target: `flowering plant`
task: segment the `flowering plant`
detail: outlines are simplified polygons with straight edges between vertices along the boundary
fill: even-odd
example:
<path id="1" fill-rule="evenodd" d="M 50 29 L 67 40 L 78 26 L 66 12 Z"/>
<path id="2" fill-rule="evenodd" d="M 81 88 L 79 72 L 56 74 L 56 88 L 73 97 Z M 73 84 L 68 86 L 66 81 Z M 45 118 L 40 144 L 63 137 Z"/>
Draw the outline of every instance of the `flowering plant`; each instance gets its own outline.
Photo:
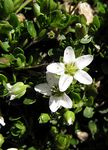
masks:
<path id="1" fill-rule="evenodd" d="M 108 92 L 108 45 L 107 47 L 108 31 L 108 5 L 107 1 L 97 0 L 72 0 L 0 0 L 0 27 L 0 150 L 71 150 L 90 149 L 107 149 L 108 145 L 107 141 L 108 137 L 108 110 L 107 106 Z"/>
<path id="2" fill-rule="evenodd" d="M 92 79 L 86 72 L 81 69 L 83 69 L 91 63 L 93 59 L 93 56 L 91 55 L 86 55 L 76 58 L 75 59 L 74 49 L 73 51 L 72 47 L 68 46 L 65 50 L 64 52 L 64 56 L 63 59 L 64 63 L 53 63 L 47 66 L 47 71 L 53 73 L 58 74 L 56 75 L 60 75 L 59 85 L 60 91 L 65 91 L 69 86 L 72 83 L 73 79 L 73 78 L 77 80 L 81 83 L 86 84 L 88 85 L 92 83 Z"/>

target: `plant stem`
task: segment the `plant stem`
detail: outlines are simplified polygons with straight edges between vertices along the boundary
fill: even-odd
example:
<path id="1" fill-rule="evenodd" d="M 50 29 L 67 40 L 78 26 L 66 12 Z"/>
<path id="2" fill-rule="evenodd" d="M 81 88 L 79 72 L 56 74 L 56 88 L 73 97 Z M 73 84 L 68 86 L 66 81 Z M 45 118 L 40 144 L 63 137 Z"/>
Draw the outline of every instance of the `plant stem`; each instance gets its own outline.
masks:
<path id="1" fill-rule="evenodd" d="M 29 4 L 32 0 L 27 0 L 18 8 L 20 9 L 17 9 L 16 13 L 17 13 L 22 10 L 25 6 Z"/>

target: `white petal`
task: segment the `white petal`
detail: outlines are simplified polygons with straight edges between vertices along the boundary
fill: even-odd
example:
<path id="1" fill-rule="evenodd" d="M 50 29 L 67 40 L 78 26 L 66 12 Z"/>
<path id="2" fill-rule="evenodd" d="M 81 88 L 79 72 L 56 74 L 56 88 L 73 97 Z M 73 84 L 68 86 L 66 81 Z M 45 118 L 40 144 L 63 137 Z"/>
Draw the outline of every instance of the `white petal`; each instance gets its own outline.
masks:
<path id="1" fill-rule="evenodd" d="M 5 149 L 8 150 L 19 150 L 16 148 L 7 148 L 9 149 Z"/>
<path id="2" fill-rule="evenodd" d="M 68 121 L 68 124 L 71 125 L 73 124 L 72 118 L 71 117 Z"/>
<path id="3" fill-rule="evenodd" d="M 66 48 L 64 52 L 64 58 L 63 59 L 64 63 L 68 64 L 74 62 L 75 60 L 75 54 L 73 48 L 70 46 L 66 47 Z"/>
<path id="4" fill-rule="evenodd" d="M 54 74 L 60 75 L 64 73 L 64 64 L 62 63 L 52 63 L 47 66 L 47 71 L 51 73 L 56 73 Z"/>
<path id="5" fill-rule="evenodd" d="M 60 107 L 60 102 L 59 97 L 53 96 L 51 96 L 49 102 L 49 107 L 52 112 L 56 112 Z"/>
<path id="6" fill-rule="evenodd" d="M 5 126 L 4 118 L 1 116 L 0 117 L 0 124 L 3 126 Z"/>
<path id="7" fill-rule="evenodd" d="M 10 98 L 10 100 L 14 100 L 16 97 L 16 95 L 11 95 Z"/>
<path id="8" fill-rule="evenodd" d="M 68 86 L 69 87 L 73 80 L 73 77 L 69 75 L 65 74 L 61 76 L 59 80 L 59 90 L 62 92 L 66 90 L 67 90 Z"/>
<path id="9" fill-rule="evenodd" d="M 10 83 L 7 83 L 6 86 L 8 90 L 11 90 L 12 86 Z"/>
<path id="10" fill-rule="evenodd" d="M 82 69 L 89 65 L 93 60 L 93 56 L 91 55 L 86 55 L 76 58 L 76 62 L 75 60 L 76 66 L 80 69 Z"/>
<path id="11" fill-rule="evenodd" d="M 48 72 L 46 72 L 46 79 L 48 83 L 49 86 L 51 87 L 55 85 L 56 86 L 58 86 L 59 78 L 60 77 L 55 74 Z"/>
<path id="12" fill-rule="evenodd" d="M 92 83 L 92 79 L 90 75 L 86 72 L 82 70 L 80 70 L 75 73 L 74 78 L 78 81 L 83 84 L 87 84 L 88 85 Z"/>
<path id="13" fill-rule="evenodd" d="M 72 101 L 67 94 L 64 93 L 61 97 L 60 101 L 60 105 L 65 108 L 72 108 Z"/>
<path id="14" fill-rule="evenodd" d="M 46 83 L 41 83 L 43 84 L 39 84 L 34 87 L 35 91 L 40 93 L 46 95 L 50 96 L 51 95 L 51 91 L 49 85 Z"/>

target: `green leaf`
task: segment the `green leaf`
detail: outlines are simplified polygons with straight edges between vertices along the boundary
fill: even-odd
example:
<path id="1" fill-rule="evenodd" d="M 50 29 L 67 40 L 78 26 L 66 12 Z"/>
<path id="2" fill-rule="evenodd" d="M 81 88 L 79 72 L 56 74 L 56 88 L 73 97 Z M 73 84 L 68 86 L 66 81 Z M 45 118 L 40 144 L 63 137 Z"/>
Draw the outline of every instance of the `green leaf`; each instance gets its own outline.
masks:
<path id="1" fill-rule="evenodd" d="M 20 53 L 23 54 L 24 54 L 24 50 L 22 48 L 18 47 L 17 46 L 14 50 L 14 54 L 15 56 Z"/>
<path id="2" fill-rule="evenodd" d="M 8 52 L 10 47 L 9 43 L 8 42 L 4 42 L 0 41 L 0 45 L 4 51 Z"/>
<path id="3" fill-rule="evenodd" d="M 83 23 L 85 26 L 87 21 L 84 15 L 82 13 L 79 17 L 79 19 L 82 25 Z"/>
<path id="4" fill-rule="evenodd" d="M 2 74 L 0 74 L 0 82 L 3 83 L 3 81 L 7 82 L 8 80 L 6 76 Z"/>
<path id="5" fill-rule="evenodd" d="M 38 37 L 40 39 L 44 37 L 46 33 L 46 29 L 42 29 L 39 34 Z"/>
<path id="6" fill-rule="evenodd" d="M 26 131 L 26 127 L 23 122 L 22 122 L 18 120 L 18 121 L 15 122 L 11 129 L 11 134 L 14 136 L 18 136 L 20 138 Z"/>
<path id="7" fill-rule="evenodd" d="M 86 100 L 85 105 L 90 107 L 94 105 L 94 100 L 93 96 L 91 96 Z"/>
<path id="8" fill-rule="evenodd" d="M 72 138 L 70 144 L 74 146 L 79 144 L 79 143 L 78 139 Z"/>
<path id="9" fill-rule="evenodd" d="M 98 1 L 97 4 L 97 8 L 96 6 L 97 11 L 103 14 L 105 14 L 105 5 L 101 2 Z M 106 7 L 107 7 L 107 6 L 106 5 Z"/>
<path id="10" fill-rule="evenodd" d="M 10 59 L 9 58 L 1 57 L 0 58 L 0 68 L 5 68 L 10 66 Z"/>
<path id="11" fill-rule="evenodd" d="M 94 108 L 90 107 L 86 107 L 83 112 L 83 116 L 86 118 L 92 118 L 94 114 Z"/>
<path id="12" fill-rule="evenodd" d="M 4 0 L 4 10 L 6 14 L 9 14 L 13 12 L 14 10 L 14 4 L 12 0 Z"/>
<path id="13" fill-rule="evenodd" d="M 8 34 L 13 28 L 9 23 L 8 21 L 1 21 L 0 24 L 0 33 L 4 34 Z"/>
<path id="14" fill-rule="evenodd" d="M 20 119 L 22 117 L 12 118 L 14 117 L 9 117 L 10 122 L 11 121 L 15 121 Z"/>
<path id="15" fill-rule="evenodd" d="M 60 10 L 56 10 L 58 11 L 53 11 L 55 12 L 51 13 L 50 18 L 51 22 L 50 26 L 54 28 L 64 29 L 65 28 L 72 22 L 71 18 L 72 19 L 70 15 L 66 14 L 63 14 Z"/>
<path id="16" fill-rule="evenodd" d="M 37 149 L 36 148 L 32 146 L 33 147 L 30 147 L 26 150 L 39 150 Z"/>
<path id="17" fill-rule="evenodd" d="M 96 14 L 93 19 L 93 25 L 94 25 L 98 28 L 96 29 L 100 28 L 100 21 L 98 16 Z"/>
<path id="18" fill-rule="evenodd" d="M 81 99 L 80 95 L 77 93 L 73 92 L 69 93 L 71 94 L 71 97 L 75 104 L 79 103 Z"/>
<path id="19" fill-rule="evenodd" d="M 97 132 L 97 127 L 96 123 L 92 120 L 90 120 L 88 124 L 88 127 L 92 135 L 93 138 L 94 136 Z"/>
<path id="20" fill-rule="evenodd" d="M 19 25 L 19 21 L 17 15 L 14 13 L 13 12 L 10 16 L 9 21 L 10 23 L 13 27 L 17 27 Z"/>
<path id="21" fill-rule="evenodd" d="M 36 101 L 37 100 L 27 99 L 28 98 L 24 99 L 23 104 L 28 105 L 34 104 Z"/>
<path id="22" fill-rule="evenodd" d="M 88 31 L 87 30 L 86 26 L 79 23 L 77 23 L 75 27 L 75 34 L 76 38 L 81 39 L 85 37 L 83 36 L 86 36 Z"/>
<path id="23" fill-rule="evenodd" d="M 15 10 L 16 10 L 22 5 L 25 0 L 13 0 Z"/>
<path id="24" fill-rule="evenodd" d="M 33 6 L 34 15 L 37 17 L 38 16 L 41 14 L 40 10 L 40 6 L 36 3 L 34 3 Z"/>
<path id="25" fill-rule="evenodd" d="M 80 41 L 80 43 L 85 44 L 87 44 L 91 42 L 92 41 L 92 37 L 88 35 L 85 35 Z"/>
<path id="26" fill-rule="evenodd" d="M 37 36 L 37 34 L 33 21 L 26 21 L 26 24 L 28 32 L 31 36 L 32 38 L 36 38 Z"/>
<path id="27" fill-rule="evenodd" d="M 103 110 L 98 111 L 102 114 L 107 114 L 108 112 L 108 108 L 107 108 Z"/>
<path id="28" fill-rule="evenodd" d="M 42 13 L 49 14 L 51 11 L 56 10 L 57 6 L 57 4 L 53 1 L 55 0 L 43 0 L 41 4 L 41 9 Z"/>
<path id="29" fill-rule="evenodd" d="M 16 55 L 17 59 L 16 57 L 17 62 L 17 66 L 20 67 L 24 67 L 26 62 L 26 58 L 25 55 L 21 54 L 18 54 Z"/>

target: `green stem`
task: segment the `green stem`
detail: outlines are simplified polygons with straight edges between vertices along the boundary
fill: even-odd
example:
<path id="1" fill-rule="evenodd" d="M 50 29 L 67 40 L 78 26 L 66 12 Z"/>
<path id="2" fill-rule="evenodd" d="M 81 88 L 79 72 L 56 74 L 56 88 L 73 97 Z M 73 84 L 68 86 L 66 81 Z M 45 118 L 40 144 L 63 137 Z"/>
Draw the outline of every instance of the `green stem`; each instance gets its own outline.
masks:
<path id="1" fill-rule="evenodd" d="M 29 4 L 32 0 L 26 0 L 19 8 L 16 12 L 17 13 L 22 10 L 25 6 Z"/>

